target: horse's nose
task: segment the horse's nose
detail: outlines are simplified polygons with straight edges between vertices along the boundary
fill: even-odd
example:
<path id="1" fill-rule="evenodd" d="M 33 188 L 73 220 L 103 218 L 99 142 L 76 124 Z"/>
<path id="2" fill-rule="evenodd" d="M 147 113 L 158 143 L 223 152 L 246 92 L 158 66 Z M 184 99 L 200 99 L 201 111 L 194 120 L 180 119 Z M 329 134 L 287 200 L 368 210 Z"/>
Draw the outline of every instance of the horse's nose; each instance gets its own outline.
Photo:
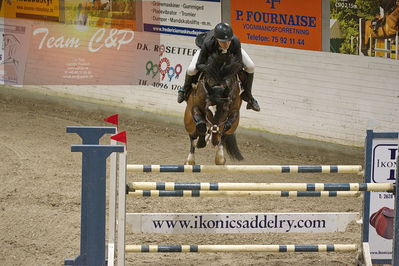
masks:
<path id="1" fill-rule="evenodd" d="M 219 134 L 212 134 L 211 141 L 212 145 L 215 146 L 219 145 L 220 143 L 220 139 Z"/>
<path id="2" fill-rule="evenodd" d="M 220 141 L 219 134 L 219 130 L 220 130 L 219 126 L 215 125 L 214 125 L 210 128 L 211 136 L 211 141 L 213 146 L 215 146 L 219 145 Z"/>

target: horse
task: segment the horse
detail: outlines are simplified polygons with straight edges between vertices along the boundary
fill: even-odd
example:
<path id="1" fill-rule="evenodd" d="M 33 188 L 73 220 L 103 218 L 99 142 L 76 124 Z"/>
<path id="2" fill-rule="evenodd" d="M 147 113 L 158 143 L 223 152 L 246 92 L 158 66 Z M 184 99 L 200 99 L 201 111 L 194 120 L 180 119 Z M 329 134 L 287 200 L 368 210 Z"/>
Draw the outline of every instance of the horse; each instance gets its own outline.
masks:
<path id="1" fill-rule="evenodd" d="M 223 147 L 225 147 L 228 154 L 234 160 L 242 160 L 244 159 L 237 145 L 235 133 L 239 123 L 240 111 L 242 100 L 240 96 L 241 88 L 241 83 L 239 75 L 243 68 L 243 64 L 234 60 L 233 56 L 229 55 L 219 55 L 216 53 L 209 57 L 207 64 L 199 66 L 199 75 L 197 84 L 193 84 L 191 92 L 188 97 L 184 115 L 184 124 L 190 140 L 190 152 L 184 164 L 195 165 L 195 148 L 204 148 L 208 142 L 217 147 L 215 159 L 215 164 L 220 165 L 224 165 L 226 161 L 224 154 Z M 213 109 L 217 107 L 213 113 Z"/>
<path id="2" fill-rule="evenodd" d="M 3 38 L 2 49 L 4 52 L 4 56 L 3 60 L 0 64 L 9 64 L 9 63 L 13 64 L 17 68 L 19 64 L 19 62 L 16 58 L 17 52 L 18 49 L 21 45 L 20 41 L 12 34 L 3 34 Z"/>
<path id="3" fill-rule="evenodd" d="M 110 11 L 110 2 L 106 0 L 104 4 L 104 0 L 94 0 L 92 1 L 84 1 L 78 5 L 77 10 L 76 8 L 75 24 L 78 25 L 86 26 L 87 24 L 88 18 L 90 13 L 97 13 L 106 12 Z M 103 19 L 99 19 L 96 26 L 102 26 L 103 23 Z M 97 16 L 99 15 L 98 13 Z"/>
<path id="4" fill-rule="evenodd" d="M 368 55 L 368 48 L 373 47 L 373 43 L 370 43 L 370 37 L 377 39 L 385 39 L 392 38 L 396 35 L 399 30 L 399 0 L 396 0 L 393 9 L 385 15 L 382 21 L 381 25 L 378 26 L 377 30 L 374 30 L 372 24 L 372 20 L 368 20 L 364 21 L 364 24 L 362 28 L 363 40 L 362 52 L 364 55 Z"/>

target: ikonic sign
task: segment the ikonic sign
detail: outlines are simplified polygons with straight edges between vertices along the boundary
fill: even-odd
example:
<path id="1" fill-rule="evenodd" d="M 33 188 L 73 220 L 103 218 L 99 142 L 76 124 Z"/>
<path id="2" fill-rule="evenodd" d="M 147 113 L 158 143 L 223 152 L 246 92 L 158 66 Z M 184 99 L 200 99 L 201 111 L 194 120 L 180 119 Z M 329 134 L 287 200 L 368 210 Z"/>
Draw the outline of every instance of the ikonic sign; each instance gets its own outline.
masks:
<path id="1" fill-rule="evenodd" d="M 372 179 L 374 183 L 395 182 L 396 157 L 398 152 L 398 148 L 397 145 L 379 144 L 374 147 L 373 155 L 373 160 Z"/>
<path id="2" fill-rule="evenodd" d="M 377 133 L 370 130 L 367 132 L 366 147 L 366 163 L 365 182 L 378 183 L 394 183 L 396 180 L 396 171 L 398 151 L 398 133 Z M 390 264 L 392 256 L 392 236 L 377 229 L 380 228 L 372 218 L 382 210 L 387 209 L 394 209 L 394 197 L 392 193 L 386 192 L 366 192 L 364 199 L 365 205 L 363 219 L 363 242 L 368 242 L 370 246 L 370 253 L 373 263 L 378 264 Z"/>

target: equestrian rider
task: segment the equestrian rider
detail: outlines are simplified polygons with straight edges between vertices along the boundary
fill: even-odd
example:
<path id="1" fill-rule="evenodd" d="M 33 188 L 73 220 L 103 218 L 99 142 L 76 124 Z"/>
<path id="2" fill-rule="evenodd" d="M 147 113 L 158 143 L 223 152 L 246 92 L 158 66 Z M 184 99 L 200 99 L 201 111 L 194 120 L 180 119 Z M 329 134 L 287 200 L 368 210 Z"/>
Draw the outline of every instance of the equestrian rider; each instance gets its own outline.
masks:
<path id="1" fill-rule="evenodd" d="M 380 10 L 380 14 L 377 14 L 375 18 L 372 21 L 372 27 L 375 32 L 377 32 L 378 28 L 384 24 L 384 20 L 386 19 L 386 15 L 394 10 L 396 6 L 399 1 L 395 0 L 382 0 L 379 2 Z"/>
<path id="2" fill-rule="evenodd" d="M 220 23 L 215 26 L 214 30 L 209 31 L 206 35 L 200 51 L 195 53 L 186 73 L 184 86 L 178 91 L 178 95 L 177 102 L 180 103 L 187 99 L 192 87 L 192 83 L 196 82 L 196 76 L 198 72 L 198 66 L 207 62 L 208 57 L 216 51 L 221 54 L 231 54 L 244 64 L 244 72 L 246 76 L 243 86 L 244 91 L 241 95 L 242 99 L 247 102 L 247 109 L 251 109 L 255 111 L 260 111 L 259 105 L 252 95 L 252 88 L 255 66 L 253 62 L 245 51 L 241 48 L 241 44 L 238 38 L 233 33 L 233 31 L 230 25 L 226 23 Z"/>

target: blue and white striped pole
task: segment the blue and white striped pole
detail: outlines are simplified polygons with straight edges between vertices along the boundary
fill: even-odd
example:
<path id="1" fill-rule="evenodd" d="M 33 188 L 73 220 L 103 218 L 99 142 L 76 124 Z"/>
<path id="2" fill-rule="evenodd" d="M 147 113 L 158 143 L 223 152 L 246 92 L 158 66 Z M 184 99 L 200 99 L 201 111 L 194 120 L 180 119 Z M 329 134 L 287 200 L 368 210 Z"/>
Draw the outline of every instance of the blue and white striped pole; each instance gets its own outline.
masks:
<path id="1" fill-rule="evenodd" d="M 185 172 L 192 173 L 288 173 L 319 173 L 328 174 L 326 173 L 358 174 L 362 173 L 362 165 L 150 165 L 128 164 L 127 167 L 127 172 L 152 172 L 156 173 L 160 172 L 167 173 L 181 173 Z"/>
<path id="2" fill-rule="evenodd" d="M 298 245 L 126 245 L 126 252 L 137 253 L 186 253 L 218 252 L 289 252 L 350 252 L 357 251 L 357 244 L 317 244 L 303 245 Z"/>

